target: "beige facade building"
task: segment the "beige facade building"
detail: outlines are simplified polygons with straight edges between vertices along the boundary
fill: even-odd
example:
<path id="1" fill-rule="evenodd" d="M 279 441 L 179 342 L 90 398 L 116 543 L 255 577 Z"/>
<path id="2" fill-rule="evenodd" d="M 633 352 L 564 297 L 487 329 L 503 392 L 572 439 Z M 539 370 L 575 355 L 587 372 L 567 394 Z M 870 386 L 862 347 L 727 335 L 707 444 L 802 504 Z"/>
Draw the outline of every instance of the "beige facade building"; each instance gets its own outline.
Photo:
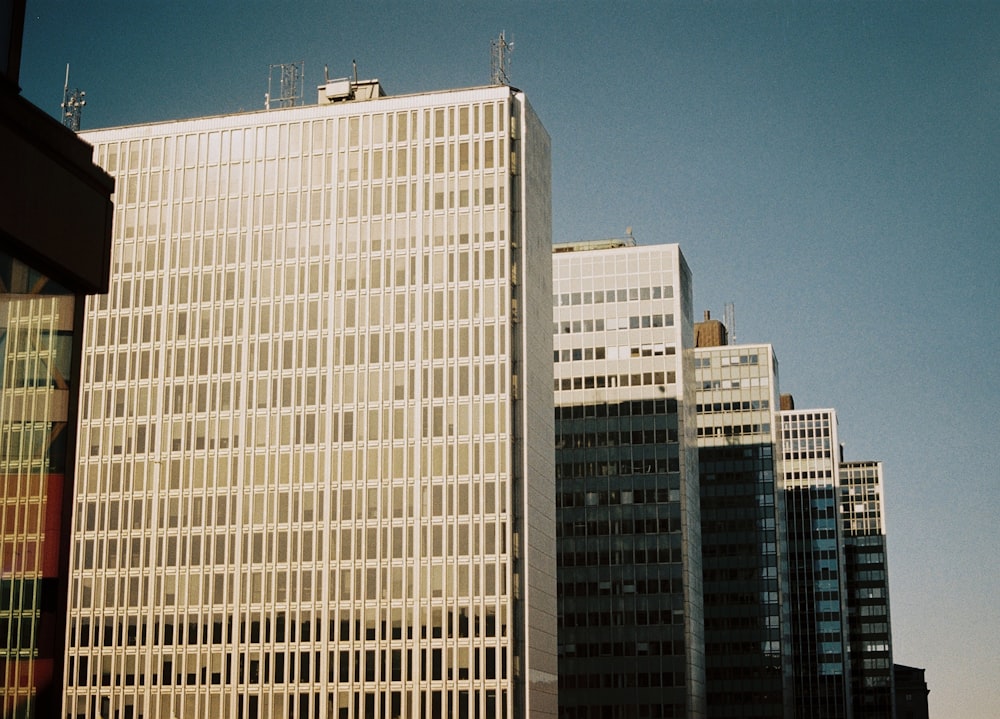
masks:
<path id="1" fill-rule="evenodd" d="M 173 718 L 546 717 L 555 714 L 555 563 L 552 442 L 550 153 L 548 136 L 522 93 L 506 85 L 387 98 L 367 84 L 363 101 L 346 93 L 327 104 L 88 132 L 98 163 L 118 179 L 111 294 L 88 305 L 69 629 L 66 711 L 70 717 Z"/>

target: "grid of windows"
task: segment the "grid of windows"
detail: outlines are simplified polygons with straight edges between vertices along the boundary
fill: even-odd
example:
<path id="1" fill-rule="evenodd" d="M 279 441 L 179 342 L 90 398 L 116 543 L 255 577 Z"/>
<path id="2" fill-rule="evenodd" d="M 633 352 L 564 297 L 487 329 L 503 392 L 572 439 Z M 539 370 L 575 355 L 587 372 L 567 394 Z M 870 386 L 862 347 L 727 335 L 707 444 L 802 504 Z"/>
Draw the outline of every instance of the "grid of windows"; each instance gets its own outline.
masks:
<path id="1" fill-rule="evenodd" d="M 782 467 L 785 489 L 785 515 L 788 534 L 793 672 L 797 715 L 834 718 L 848 715 L 851 702 L 850 675 L 844 545 L 840 516 L 840 481 L 837 456 L 833 448 L 838 447 L 836 413 L 832 410 L 790 410 L 777 413 L 784 462 Z"/>
<path id="2" fill-rule="evenodd" d="M 57 586 L 61 532 L 62 495 L 66 480 L 70 412 L 71 372 L 75 309 L 78 298 L 30 266 L 0 251 L 0 456 L 0 681 L 0 702 L 5 712 L 30 714 L 35 708 L 36 690 L 49 684 L 55 653 L 60 651 Z"/>
<path id="3" fill-rule="evenodd" d="M 548 266 L 521 273 L 524 227 L 511 222 L 522 113 L 531 113 L 508 87 L 167 124 L 153 129 L 91 132 L 98 162 L 118 177 L 112 289 L 88 308 L 81 485 L 77 500 L 67 700 L 70 715 L 89 718 L 106 709 L 125 716 L 340 717 L 419 715 L 507 716 L 524 701 L 525 630 L 516 588 L 528 581 L 517 556 L 525 509 L 514 483 L 531 470 L 513 447 L 525 438 L 516 412 L 522 323 L 515 321 L 518 292 L 550 296 Z M 536 137 L 545 175 L 518 171 L 517 180 L 548 198 L 547 137 Z M 549 244 L 544 230 L 529 243 Z"/>
<path id="4" fill-rule="evenodd" d="M 700 613 L 699 538 L 688 520 L 697 487 L 694 452 L 693 379 L 690 354 L 676 352 L 678 347 L 690 346 L 693 330 L 689 305 L 689 276 L 677 246 L 593 248 L 585 244 L 555 248 L 553 308 L 559 616 L 559 713 L 561 717 L 701 716 L 704 709 Z"/>
<path id="5" fill-rule="evenodd" d="M 788 626 L 788 572 L 783 527 L 783 498 L 775 467 L 779 457 L 772 432 L 772 407 L 777 406 L 777 364 L 769 345 L 696 348 L 694 362 L 696 375 L 704 587 L 707 702 L 711 717 L 782 717 L 789 715 L 791 696 Z"/>
<path id="6" fill-rule="evenodd" d="M 852 670 L 851 674 L 854 717 L 860 719 L 891 715 L 894 701 L 893 671 L 886 540 L 883 507 L 882 462 L 845 462 L 840 465 L 841 494 L 840 511 L 845 544 L 845 562 L 850 632 Z"/>

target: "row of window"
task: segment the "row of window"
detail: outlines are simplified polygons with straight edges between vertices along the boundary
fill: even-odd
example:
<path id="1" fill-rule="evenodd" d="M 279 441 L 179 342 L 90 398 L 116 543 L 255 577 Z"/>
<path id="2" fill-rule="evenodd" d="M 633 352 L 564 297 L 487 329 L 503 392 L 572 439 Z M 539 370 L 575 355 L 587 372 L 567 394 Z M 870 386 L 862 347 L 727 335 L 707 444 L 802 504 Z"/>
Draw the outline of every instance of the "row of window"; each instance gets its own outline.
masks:
<path id="1" fill-rule="evenodd" d="M 600 675 L 609 679 L 600 681 L 599 686 L 603 687 L 606 683 L 616 688 L 653 688 L 683 686 L 683 683 L 675 684 L 675 674 L 671 672 L 624 672 L 620 671 L 615 674 L 613 679 L 606 675 Z M 595 644 L 577 644 L 578 650 L 575 655 L 569 655 L 583 658 L 590 657 L 599 657 L 620 656 L 609 652 L 613 649 L 605 644 Z M 559 683 L 560 689 L 592 688 L 590 683 L 589 674 L 577 674 L 567 673 L 565 677 L 560 672 Z M 629 710 L 635 710 L 630 703 Z"/>
<path id="2" fill-rule="evenodd" d="M 751 387 L 769 387 L 769 377 L 754 377 L 747 379 L 713 379 L 701 380 L 696 382 L 696 389 L 700 391 L 737 389 Z"/>
<path id="3" fill-rule="evenodd" d="M 554 350 L 553 355 L 553 363 L 586 360 L 600 360 L 609 359 L 614 360 L 656 356 L 671 356 L 675 354 L 675 346 L 662 343 L 650 343 L 631 347 L 627 346 L 607 347 L 603 346 Z"/>
<path id="4" fill-rule="evenodd" d="M 673 298 L 673 286 L 661 286 L 633 287 L 625 289 L 616 289 L 554 294 L 553 299 L 553 306 L 579 306 L 597 304 L 623 303 L 629 301 L 668 299 Z"/>
<path id="5" fill-rule="evenodd" d="M 832 480 L 833 472 L 829 469 L 824 470 L 796 470 L 783 472 L 785 479 L 797 480 L 816 479 L 823 479 Z"/>
<path id="6" fill-rule="evenodd" d="M 646 608 L 629 611 L 618 610 L 613 612 L 584 611 L 576 612 L 566 611 L 560 617 L 560 628 L 600 628 L 644 626 L 661 627 L 666 627 L 673 624 L 684 625 L 684 609 L 658 608 Z M 674 642 L 674 652 L 681 648 Z M 571 645 L 567 644 L 565 651 L 569 652 Z M 661 650 L 667 648 L 661 646 Z"/>
<path id="7" fill-rule="evenodd" d="M 627 460 L 579 463 L 557 463 L 555 467 L 556 480 L 574 478 L 603 477 L 643 474 L 665 474 L 669 472 L 675 473 L 680 471 L 679 458 L 675 456 L 671 457 L 662 456 Z"/>
<path id="8" fill-rule="evenodd" d="M 469 719 L 504 717 L 509 715 L 507 689 L 461 689 L 420 691 L 419 704 L 409 700 L 410 693 L 401 691 L 340 691 L 324 696 L 318 692 L 289 692 L 278 689 L 274 692 L 261 688 L 262 696 L 248 692 L 237 697 L 237 716 L 243 719 L 258 719 L 275 716 L 304 718 L 321 716 L 321 703 L 329 707 L 328 719 L 342 719 L 380 716 L 403 717 L 405 697 L 412 712 L 418 707 L 430 707 L 430 717 L 459 716 Z M 114 716 L 129 719 L 145 717 L 171 719 L 181 712 L 185 716 L 195 716 L 198 711 L 209 717 L 229 719 L 230 697 L 216 691 L 203 696 L 182 691 L 174 700 L 175 709 L 171 709 L 171 697 L 168 692 L 158 696 L 159 703 L 153 703 L 144 714 L 144 695 L 125 696 L 120 704 L 115 705 Z M 70 690 L 70 699 L 76 706 L 75 719 L 112 716 L 112 701 L 107 695 L 100 698 L 100 714 L 88 714 L 88 708 L 98 711 L 92 697 Z M 139 685 L 145 684 L 144 676 L 139 674 Z M 669 715 L 657 713 L 657 717 Z M 110 673 L 106 682 L 110 684 Z"/>
<path id="9" fill-rule="evenodd" d="M 559 567 L 592 567 L 654 564 L 680 564 L 682 560 L 682 553 L 680 548 L 658 547 L 654 548 L 617 549 L 602 551 L 579 552 L 561 551 L 557 553 L 557 562 Z M 567 623 L 566 626 L 574 626 Z"/>
<path id="10" fill-rule="evenodd" d="M 553 329 L 555 335 L 575 334 L 579 333 L 651 328 L 674 327 L 674 315 L 670 313 L 665 314 L 654 313 L 647 315 L 638 315 L 581 320 L 555 322 Z"/>
<path id="11" fill-rule="evenodd" d="M 77 630 L 77 619 L 73 617 L 70 638 L 72 647 L 148 646 L 150 642 L 159 646 L 206 645 L 238 642 L 244 644 L 322 641 L 324 623 L 320 620 L 287 618 L 279 612 L 273 620 L 268 616 L 262 620 L 240 621 L 238 628 L 232 618 L 215 618 L 211 624 L 194 621 L 184 622 L 182 616 L 176 624 L 168 618 L 149 625 L 137 616 L 125 620 L 106 617 L 100 622 L 81 619 Z M 418 633 L 412 625 L 405 626 L 405 640 L 413 639 L 416 632 L 422 638 L 487 638 L 507 636 L 507 627 L 491 609 L 483 614 L 463 608 L 453 610 L 434 608 L 431 613 L 432 623 L 420 625 Z M 377 623 L 369 617 L 362 628 L 361 619 L 330 619 L 328 633 L 328 640 L 346 642 L 375 641 L 377 637 L 383 641 L 404 639 L 404 629 L 401 619 Z"/>
<path id="12" fill-rule="evenodd" d="M 794 451 L 796 452 L 786 451 L 784 454 L 784 460 L 827 459 L 832 457 L 831 451 L 828 449 L 823 451 Z M 792 473 L 786 473 L 787 478 Z M 828 470 L 826 474 L 830 474 Z"/>
<path id="13" fill-rule="evenodd" d="M 580 697 L 585 703 L 581 705 L 569 704 L 568 693 L 560 694 L 559 719 L 635 719 L 665 719 L 687 716 L 686 702 L 682 700 L 675 704 L 668 703 L 668 698 L 661 697 L 653 703 L 644 703 L 637 701 L 611 704 L 598 702 L 599 696 L 593 696 L 589 694 Z M 601 675 L 596 674 L 582 675 L 578 678 L 564 680 L 560 673 L 560 687 L 566 689 L 600 689 L 602 685 Z"/>
<path id="14" fill-rule="evenodd" d="M 615 595 L 615 596 L 635 594 L 640 595 L 678 594 L 683 591 L 682 582 L 679 578 L 653 578 L 649 579 L 624 579 L 593 581 L 584 582 L 564 581 L 559 582 L 559 597 L 591 597 Z"/>
<path id="15" fill-rule="evenodd" d="M 722 412 L 751 411 L 770 409 L 770 402 L 767 398 L 762 400 L 751 400 L 704 403 L 696 405 L 696 411 L 700 414 L 706 414 Z"/>
<path id="16" fill-rule="evenodd" d="M 604 388 L 609 388 L 647 386 L 662 386 L 676 384 L 676 371 L 657 371 L 652 372 L 612 375 L 603 375 L 554 379 L 554 391 Z"/>
<path id="17" fill-rule="evenodd" d="M 658 428 L 634 429 L 614 427 L 605 427 L 596 432 L 578 433 L 558 433 L 556 439 L 556 449 L 575 448 L 610 447 L 629 445 L 677 443 L 678 439 L 678 430 L 674 428 Z"/>
<path id="18" fill-rule="evenodd" d="M 447 652 L 451 662 L 444 664 L 445 648 L 435 648 L 422 652 L 409 649 L 334 651 L 328 653 L 328 682 L 354 682 L 403 681 L 417 681 L 507 679 L 507 653 L 503 648 L 487 647 L 469 647 Z M 231 653 L 213 655 L 210 668 L 195 660 L 185 662 L 187 671 L 179 671 L 183 662 L 163 658 L 161 672 L 152 674 L 152 685 L 208 685 L 305 683 L 321 680 L 321 652 L 303 651 L 246 656 L 238 655 L 235 663 Z M 123 674 L 111 674 L 110 667 L 102 666 L 100 674 L 87 672 L 90 667 L 89 656 L 71 657 L 71 667 L 68 678 L 70 686 L 129 686 L 146 684 L 146 675 L 134 671 Z"/>
<path id="19" fill-rule="evenodd" d="M 718 365 L 721 367 L 741 365 L 757 365 L 760 357 L 756 354 L 741 354 L 734 356 L 728 355 L 718 356 Z M 694 364 L 695 368 L 709 368 L 713 366 L 713 356 L 709 355 L 707 356 L 695 356 Z"/>
<path id="20" fill-rule="evenodd" d="M 657 400 L 635 400 L 631 401 L 588 404 L 579 404 L 554 407 L 555 420 L 583 419 L 590 417 L 602 418 L 607 417 L 645 416 L 669 414 L 676 414 L 678 409 L 678 403 L 675 398 Z"/>
<path id="21" fill-rule="evenodd" d="M 665 535 L 672 532 L 680 532 L 679 520 L 675 518 L 662 517 L 660 518 L 639 519 L 624 518 L 613 521 L 607 520 L 598 520 L 561 522 L 557 524 L 557 539 L 576 537 L 580 538 L 589 537 L 612 536 L 620 537 L 639 534 L 652 535 Z"/>
<path id="22" fill-rule="evenodd" d="M 558 492 L 557 497 L 557 509 L 577 507 L 587 507 L 641 504 L 664 504 L 679 501 L 679 490 L 665 487 L 658 487 L 649 489 L 625 488 L 603 491 L 593 490 L 573 492 Z"/>
<path id="23" fill-rule="evenodd" d="M 770 423 L 731 425 L 719 426 L 697 427 L 697 437 L 714 437 L 723 436 L 727 437 L 748 434 L 770 434 Z"/>
<path id="24" fill-rule="evenodd" d="M 100 143 L 97 149 L 98 163 L 110 173 L 150 168 L 213 166 L 240 163 L 260 158 L 297 158 L 310 152 L 324 155 L 338 150 L 356 153 L 362 148 L 377 148 L 385 144 L 422 142 L 426 145 L 436 139 L 505 133 L 507 121 L 502 103 L 476 103 L 450 107 L 310 120 L 248 128 L 237 128 L 129 141 Z"/>

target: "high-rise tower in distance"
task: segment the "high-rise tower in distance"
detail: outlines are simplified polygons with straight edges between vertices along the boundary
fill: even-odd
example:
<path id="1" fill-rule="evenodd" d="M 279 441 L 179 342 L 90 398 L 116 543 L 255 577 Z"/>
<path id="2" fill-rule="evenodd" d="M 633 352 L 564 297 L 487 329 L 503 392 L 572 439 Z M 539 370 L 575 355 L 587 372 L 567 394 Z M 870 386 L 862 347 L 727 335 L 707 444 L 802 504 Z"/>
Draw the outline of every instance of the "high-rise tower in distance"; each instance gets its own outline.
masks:
<path id="1" fill-rule="evenodd" d="M 873 719 L 877 717 L 894 716 L 894 682 L 884 497 L 883 492 L 883 464 L 878 461 L 842 461 L 840 468 L 841 514 L 845 553 L 846 585 L 852 673 L 853 719 Z"/>
<path id="2" fill-rule="evenodd" d="M 791 716 L 792 698 L 789 632 L 788 572 L 784 507 L 775 419 L 779 397 L 777 360 L 769 344 L 726 345 L 721 323 L 707 319 L 695 326 L 699 343 L 721 342 L 720 346 L 701 346 L 695 350 L 705 613 L 706 675 L 708 714 L 715 719 L 757 717 L 775 719 Z"/>
<path id="3" fill-rule="evenodd" d="M 70 626 L 65 712 L 80 719 L 193 717 L 358 719 L 362 717 L 546 717 L 556 713 L 555 591 L 552 435 L 550 150 L 548 136 L 522 93 L 505 85 L 386 98 L 376 81 L 333 80 L 320 87 L 320 105 L 88 132 L 97 162 L 118 179 L 111 292 L 88 307 Z"/>
<path id="4" fill-rule="evenodd" d="M 833 719 L 851 716 L 851 659 L 847 618 L 846 571 L 842 526 L 837 415 L 833 409 L 780 410 L 777 415 L 781 448 L 781 468 L 785 493 L 785 522 L 788 541 L 788 552 L 793 686 L 796 716 Z"/>
<path id="5" fill-rule="evenodd" d="M 637 246 L 631 236 L 621 239 L 555 245 L 554 252 L 553 318 L 556 404 L 556 496 L 558 527 L 559 635 L 559 714 L 566 719 L 602 717 L 702 717 L 705 702 L 702 606 L 702 582 L 690 271 L 677 244 Z"/>

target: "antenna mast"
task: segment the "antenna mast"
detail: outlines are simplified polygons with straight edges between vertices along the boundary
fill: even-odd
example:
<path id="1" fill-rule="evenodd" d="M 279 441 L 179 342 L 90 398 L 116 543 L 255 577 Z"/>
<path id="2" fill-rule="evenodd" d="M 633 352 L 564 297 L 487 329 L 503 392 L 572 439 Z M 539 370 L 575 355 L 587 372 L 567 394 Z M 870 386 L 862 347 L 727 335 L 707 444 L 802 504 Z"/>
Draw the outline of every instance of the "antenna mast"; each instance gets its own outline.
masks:
<path id="1" fill-rule="evenodd" d="M 303 97 L 304 60 L 293 63 L 275 64 L 269 64 L 268 91 L 265 97 L 265 109 L 271 109 L 272 103 L 276 103 L 277 108 L 293 107 L 297 104 L 301 104 Z M 273 93 L 273 86 L 276 74 L 278 79 L 278 96 Z"/>
<path id="2" fill-rule="evenodd" d="M 491 84 L 496 85 L 510 85 L 510 59 L 514 46 L 513 41 L 508 42 L 505 36 L 505 32 L 501 31 L 498 38 L 491 41 Z"/>
<path id="3" fill-rule="evenodd" d="M 726 302 L 724 308 L 724 325 L 727 331 L 728 340 L 730 344 L 736 344 L 736 331 L 735 306 L 733 302 Z"/>
<path id="4" fill-rule="evenodd" d="M 69 78 L 70 66 L 67 62 L 64 86 L 63 100 L 61 104 L 62 116 L 62 124 L 75 132 L 79 132 L 81 125 L 82 108 L 86 105 L 85 96 L 85 92 L 77 88 L 70 89 L 69 84 Z"/>

